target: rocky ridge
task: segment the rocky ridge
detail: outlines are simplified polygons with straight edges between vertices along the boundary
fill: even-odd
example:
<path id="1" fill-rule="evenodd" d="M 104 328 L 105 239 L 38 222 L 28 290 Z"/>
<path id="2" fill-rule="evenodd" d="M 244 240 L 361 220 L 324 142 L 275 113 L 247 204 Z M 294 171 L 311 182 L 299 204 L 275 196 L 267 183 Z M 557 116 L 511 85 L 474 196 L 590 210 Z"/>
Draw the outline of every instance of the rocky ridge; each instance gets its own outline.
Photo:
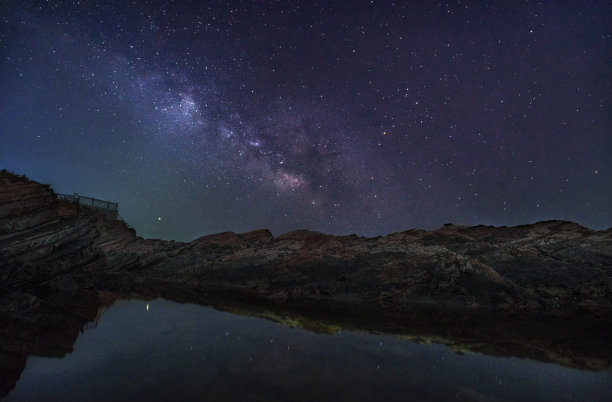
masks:
<path id="1" fill-rule="evenodd" d="M 305 230 L 299 230 L 275 237 L 266 229 L 240 234 L 229 232 L 205 236 L 188 243 L 142 239 L 122 221 L 109 221 L 100 214 L 59 200 L 49 187 L 30 181 L 3 178 L 0 184 L 0 264 L 3 288 L 16 290 L 56 282 L 59 287 L 87 285 L 92 288 L 140 288 L 187 287 L 202 294 L 220 296 L 226 294 L 290 304 L 326 302 L 369 305 L 392 310 L 402 310 L 421 305 L 442 305 L 446 308 L 516 312 L 534 312 L 553 315 L 608 314 L 612 308 L 612 230 L 594 231 L 571 222 L 549 221 L 515 227 L 463 226 L 448 224 L 435 231 L 411 230 L 374 238 L 365 238 L 354 235 L 336 236 Z"/>
<path id="2" fill-rule="evenodd" d="M 78 322 L 77 328 L 94 317 L 99 292 L 112 292 L 125 296 L 164 297 L 176 300 L 204 303 L 227 300 L 278 307 L 291 310 L 324 312 L 345 316 L 384 315 L 400 322 L 402 317 L 515 317 L 517 323 L 533 316 L 557 319 L 587 320 L 597 328 L 608 328 L 612 309 L 612 229 L 595 231 L 571 222 L 549 221 L 513 227 L 463 226 L 448 224 L 434 231 L 412 230 L 374 238 L 354 236 L 334 236 L 302 229 L 275 237 L 266 229 L 240 234 L 229 232 L 205 236 L 188 243 L 139 238 L 123 221 L 110 221 L 100 214 L 58 199 L 50 187 L 2 170 L 0 177 L 0 346 L 3 353 L 25 355 L 40 352 L 21 338 L 20 332 L 52 328 L 56 319 L 66 312 Z"/>

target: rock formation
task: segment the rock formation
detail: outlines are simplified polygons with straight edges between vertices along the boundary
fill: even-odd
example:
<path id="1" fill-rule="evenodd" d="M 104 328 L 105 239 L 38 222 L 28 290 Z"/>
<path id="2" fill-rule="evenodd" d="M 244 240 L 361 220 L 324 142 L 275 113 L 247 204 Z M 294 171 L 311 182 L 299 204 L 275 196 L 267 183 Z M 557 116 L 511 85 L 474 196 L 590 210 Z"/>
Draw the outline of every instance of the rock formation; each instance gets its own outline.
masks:
<path id="1" fill-rule="evenodd" d="M 582 344 L 579 355 L 563 356 L 574 362 L 600 358 L 599 368 L 608 367 L 612 357 L 600 350 L 609 332 L 612 309 L 612 229 L 595 231 L 570 222 L 549 221 L 514 227 L 444 225 L 435 231 L 411 230 L 381 237 L 335 236 L 300 229 L 274 238 L 267 229 L 240 234 L 230 232 L 205 236 L 188 243 L 139 238 L 123 221 L 110 221 L 100 214 L 58 199 L 50 187 L 4 171 L 0 174 L 0 345 L 3 355 L 0 373 L 22 364 L 19 355 L 68 353 L 79 329 L 97 313 L 100 292 L 112 292 L 124 296 L 157 297 L 220 305 L 231 302 L 330 317 L 349 317 L 367 327 L 368 318 L 383 317 L 398 331 L 409 320 L 412 333 L 419 328 L 448 337 L 457 336 L 444 323 L 470 322 L 473 328 L 483 328 L 494 322 L 521 328 L 521 323 L 531 322 L 524 343 L 538 335 L 538 324 L 544 332 L 548 321 L 558 333 L 561 320 L 572 319 L 572 336 L 577 337 L 575 328 L 588 328 L 592 350 Z M 52 335 L 59 322 L 65 321 L 70 340 L 65 345 Z M 28 336 L 44 330 L 52 336 L 46 340 L 24 341 Z M 488 338 L 493 339 L 499 333 L 489 328 Z"/>

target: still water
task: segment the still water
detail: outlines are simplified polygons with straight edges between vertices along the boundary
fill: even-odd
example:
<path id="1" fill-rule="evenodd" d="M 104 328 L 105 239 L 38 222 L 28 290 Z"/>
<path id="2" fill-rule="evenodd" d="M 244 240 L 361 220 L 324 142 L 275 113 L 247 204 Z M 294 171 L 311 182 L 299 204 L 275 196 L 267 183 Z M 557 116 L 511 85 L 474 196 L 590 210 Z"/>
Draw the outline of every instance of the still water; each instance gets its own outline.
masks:
<path id="1" fill-rule="evenodd" d="M 393 337 L 346 331 L 329 334 L 320 334 L 280 325 L 264 319 L 234 315 L 198 305 L 184 304 L 159 299 L 150 302 L 129 300 L 118 301 L 102 314 L 96 326 L 85 330 L 76 341 L 73 352 L 61 359 L 30 357 L 16 387 L 6 398 L 10 401 L 54 400 L 124 400 L 188 400 L 339 401 L 443 401 L 452 400 L 475 401 L 562 401 L 612 401 L 612 372 L 589 372 L 525 359 L 492 357 L 478 354 L 459 355 L 444 345 L 415 343 Z"/>

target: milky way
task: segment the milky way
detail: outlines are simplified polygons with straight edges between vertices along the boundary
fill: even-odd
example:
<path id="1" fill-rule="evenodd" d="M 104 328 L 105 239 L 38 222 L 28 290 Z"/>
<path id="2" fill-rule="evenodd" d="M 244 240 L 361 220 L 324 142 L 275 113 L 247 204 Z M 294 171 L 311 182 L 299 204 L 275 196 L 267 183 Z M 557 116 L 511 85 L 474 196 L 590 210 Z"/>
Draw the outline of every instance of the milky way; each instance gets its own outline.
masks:
<path id="1" fill-rule="evenodd" d="M 372 236 L 415 227 L 434 228 L 444 223 L 511 225 L 546 219 L 568 219 L 596 228 L 612 227 L 612 131 L 610 103 L 612 5 L 604 1 L 515 2 L 277 2 L 115 1 L 100 5 L 93 2 L 9 1 L 0 6 L 1 25 L 0 94 L 0 166 L 50 184 L 59 192 L 73 192 L 119 202 L 120 215 L 144 236 L 188 240 L 207 233 L 268 227 L 276 234 L 299 228 Z"/>

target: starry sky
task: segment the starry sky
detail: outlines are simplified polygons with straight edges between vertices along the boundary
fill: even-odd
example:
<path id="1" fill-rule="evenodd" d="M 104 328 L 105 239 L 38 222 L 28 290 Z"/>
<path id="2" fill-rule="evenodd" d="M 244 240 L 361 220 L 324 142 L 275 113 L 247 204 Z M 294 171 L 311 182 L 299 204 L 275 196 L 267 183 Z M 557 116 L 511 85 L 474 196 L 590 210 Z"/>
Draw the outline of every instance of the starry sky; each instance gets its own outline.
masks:
<path id="1" fill-rule="evenodd" d="M 58 192 L 79 194 L 119 202 L 119 214 L 143 236 L 187 241 L 208 233 L 269 228 L 276 235 L 302 227 L 329 233 L 373 236 L 416 227 L 430 230 L 445 223 L 513 225 L 548 219 L 572 220 L 595 229 L 612 227 L 612 113 L 610 101 L 612 72 L 612 4 L 608 1 L 243 1 L 5 1 L 0 4 L 0 166 L 50 185 Z"/>

